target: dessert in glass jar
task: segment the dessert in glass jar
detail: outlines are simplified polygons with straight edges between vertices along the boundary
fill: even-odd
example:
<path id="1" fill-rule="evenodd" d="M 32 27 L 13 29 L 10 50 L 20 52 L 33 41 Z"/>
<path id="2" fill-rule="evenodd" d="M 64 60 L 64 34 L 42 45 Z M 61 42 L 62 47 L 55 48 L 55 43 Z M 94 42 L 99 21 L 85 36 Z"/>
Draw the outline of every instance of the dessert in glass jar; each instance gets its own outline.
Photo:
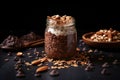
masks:
<path id="1" fill-rule="evenodd" d="M 54 15 L 52 16 L 47 16 L 46 28 L 45 33 L 45 51 L 47 55 L 47 57 L 55 59 L 69 59 L 75 55 L 76 54 L 77 38 L 77 32 L 75 26 L 75 19 L 71 16 L 64 15 L 62 16 L 58 15 Z"/>

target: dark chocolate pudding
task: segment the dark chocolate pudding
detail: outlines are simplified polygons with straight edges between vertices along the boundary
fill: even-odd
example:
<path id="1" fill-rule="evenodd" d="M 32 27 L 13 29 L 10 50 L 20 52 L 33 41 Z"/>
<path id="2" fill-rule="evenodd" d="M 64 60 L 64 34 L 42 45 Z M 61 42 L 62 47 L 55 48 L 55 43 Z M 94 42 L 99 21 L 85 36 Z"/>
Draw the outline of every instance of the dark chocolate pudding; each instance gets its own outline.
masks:
<path id="1" fill-rule="evenodd" d="M 45 33 L 45 52 L 47 53 L 47 57 L 55 59 L 70 59 L 76 52 L 77 36 L 77 32 L 75 27 L 75 23 L 73 17 L 64 15 L 64 16 L 55 15 L 51 17 L 48 16 L 47 21 L 47 27 Z"/>

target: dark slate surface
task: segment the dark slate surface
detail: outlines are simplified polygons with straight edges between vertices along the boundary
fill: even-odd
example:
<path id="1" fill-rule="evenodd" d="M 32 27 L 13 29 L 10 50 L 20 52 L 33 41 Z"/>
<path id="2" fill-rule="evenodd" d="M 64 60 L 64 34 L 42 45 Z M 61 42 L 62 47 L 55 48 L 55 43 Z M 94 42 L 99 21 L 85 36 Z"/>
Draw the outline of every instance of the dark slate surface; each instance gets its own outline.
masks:
<path id="1" fill-rule="evenodd" d="M 95 65 L 95 69 L 92 71 L 85 71 L 83 66 L 80 66 L 76 68 L 75 67 L 71 67 L 67 69 L 60 69 L 59 71 L 60 75 L 55 77 L 50 76 L 49 74 L 49 70 L 44 72 L 42 72 L 40 77 L 35 77 L 34 75 L 36 67 L 31 68 L 30 70 L 26 70 L 26 68 L 24 65 L 23 68 L 25 72 L 25 77 L 23 78 L 17 78 L 16 75 L 16 70 L 14 68 L 15 61 L 12 59 L 14 58 L 17 51 L 11 51 L 13 55 L 11 56 L 7 56 L 7 55 L 9 51 L 4 50 L 0 50 L 0 80 L 120 80 L 120 75 L 119 77 L 120 71 L 120 64 L 118 65 L 114 65 L 113 66 L 112 61 L 116 59 L 120 61 L 120 52 L 119 50 L 117 51 L 112 50 L 108 51 L 99 50 L 98 48 L 98 52 L 94 52 L 90 54 L 95 56 L 95 57 L 99 55 L 99 53 L 101 53 L 106 56 L 104 57 L 106 58 L 105 61 L 101 62 L 100 62 L 95 59 L 93 61 Z M 35 54 L 33 58 L 28 58 L 26 55 L 27 52 L 33 53 L 31 54 L 33 55 L 35 49 L 41 53 L 42 50 L 44 50 L 44 46 L 36 46 L 38 47 L 29 48 L 22 50 L 18 50 L 21 51 L 25 54 L 23 58 L 22 56 L 22 60 L 24 60 L 29 61 L 34 60 Z M 105 62 L 108 62 L 110 65 L 110 67 L 108 68 L 111 74 L 109 75 L 103 75 L 100 73 L 102 69 L 101 65 Z M 83 43 L 85 42 L 83 42 L 78 40 L 78 48 L 79 46 L 82 52 L 83 50 L 81 49 L 86 48 L 86 50 L 92 49 L 87 45 Z M 4 61 L 5 58 L 7 58 L 10 60 L 8 61 Z M 110 57 L 113 56 L 115 57 Z M 95 50 L 94 48 L 93 50 Z"/>

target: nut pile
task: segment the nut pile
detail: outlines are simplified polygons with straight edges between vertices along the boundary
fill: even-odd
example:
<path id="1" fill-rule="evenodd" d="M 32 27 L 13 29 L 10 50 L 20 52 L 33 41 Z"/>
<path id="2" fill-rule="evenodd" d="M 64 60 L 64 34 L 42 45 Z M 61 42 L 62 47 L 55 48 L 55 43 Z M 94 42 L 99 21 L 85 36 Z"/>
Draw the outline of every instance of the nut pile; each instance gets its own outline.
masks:
<path id="1" fill-rule="evenodd" d="M 77 48 L 76 49 L 78 53 L 78 55 L 69 60 L 55 60 L 48 58 L 47 57 L 45 53 L 44 52 L 43 50 L 42 53 L 38 52 L 36 48 L 34 50 L 34 54 L 29 52 L 28 53 L 18 52 L 16 54 L 13 60 L 15 61 L 14 69 L 16 70 L 16 77 L 21 78 L 26 76 L 26 70 L 30 70 L 36 67 L 35 71 L 34 72 L 34 76 L 36 77 L 40 77 L 42 73 L 41 72 L 45 71 L 49 71 L 49 75 L 54 77 L 55 76 L 59 76 L 59 69 L 67 68 L 72 67 L 79 67 L 81 65 L 83 66 L 87 64 L 88 60 L 88 58 L 84 56 L 88 56 L 87 55 L 85 52 L 86 55 L 84 55 L 84 53 L 79 54 L 80 50 L 81 49 Z M 28 58 L 32 60 L 30 61 L 28 61 L 24 58 Z M 11 53 L 8 53 L 8 56 L 10 56 L 9 54 Z M 28 57 L 31 56 L 33 57 Z"/>
<path id="2" fill-rule="evenodd" d="M 63 15 L 65 16 L 56 15 L 52 15 L 54 16 L 47 16 L 47 19 L 51 21 L 50 22 L 49 24 L 52 26 L 60 26 L 72 24 L 74 22 L 74 18 L 71 16 Z"/>
<path id="3" fill-rule="evenodd" d="M 102 29 L 98 31 L 90 37 L 90 39 L 97 42 L 102 42 L 100 41 L 107 42 L 116 41 L 120 41 L 120 32 L 116 30 L 113 30 L 111 27 L 109 30 L 105 29 Z"/>

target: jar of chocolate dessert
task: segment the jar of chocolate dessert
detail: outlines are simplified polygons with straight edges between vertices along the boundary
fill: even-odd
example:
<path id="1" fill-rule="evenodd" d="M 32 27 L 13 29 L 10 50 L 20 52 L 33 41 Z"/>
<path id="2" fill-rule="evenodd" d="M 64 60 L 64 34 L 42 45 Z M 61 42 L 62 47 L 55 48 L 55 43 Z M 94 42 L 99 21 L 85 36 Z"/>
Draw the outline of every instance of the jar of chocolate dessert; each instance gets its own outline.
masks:
<path id="1" fill-rule="evenodd" d="M 54 59 L 69 59 L 75 55 L 76 54 L 77 38 L 77 32 L 75 26 L 75 19 L 71 16 L 63 15 L 65 16 L 54 15 L 52 16 L 47 16 L 46 28 L 45 33 L 45 52 L 47 55 L 47 57 Z"/>

